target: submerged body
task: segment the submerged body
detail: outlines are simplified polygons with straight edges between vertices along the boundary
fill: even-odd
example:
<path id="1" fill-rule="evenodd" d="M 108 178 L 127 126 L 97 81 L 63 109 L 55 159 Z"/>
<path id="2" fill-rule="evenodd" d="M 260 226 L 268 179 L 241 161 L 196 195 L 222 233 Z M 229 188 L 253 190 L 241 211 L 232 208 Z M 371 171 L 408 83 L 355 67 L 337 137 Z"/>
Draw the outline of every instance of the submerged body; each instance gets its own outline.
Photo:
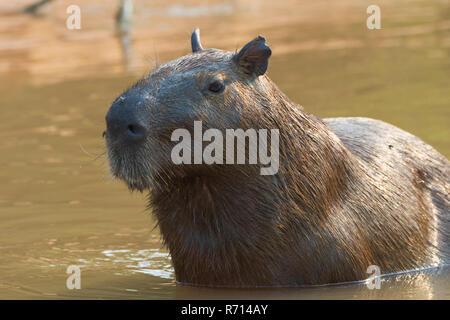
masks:
<path id="1" fill-rule="evenodd" d="M 399 272 L 448 262 L 450 240 L 448 230 L 450 165 L 447 159 L 416 137 L 384 122 L 363 118 L 339 118 L 322 120 L 309 114 L 288 99 L 265 74 L 270 51 L 262 37 L 256 38 L 235 54 L 215 49 L 204 50 L 193 33 L 193 53 L 159 67 L 118 98 L 108 112 L 106 137 L 113 176 L 124 180 L 131 189 L 149 190 L 151 209 L 157 220 L 164 241 L 170 251 L 178 283 L 195 285 L 241 287 L 306 285 L 361 280 L 368 277 L 367 268 L 376 264 L 383 273 Z M 194 120 L 201 120 L 205 128 L 216 128 L 223 132 L 228 128 L 280 129 L 279 170 L 275 175 L 259 175 L 259 165 L 227 165 L 223 164 L 175 165 L 170 156 L 174 145 L 170 134 L 178 127 L 192 131 Z"/>

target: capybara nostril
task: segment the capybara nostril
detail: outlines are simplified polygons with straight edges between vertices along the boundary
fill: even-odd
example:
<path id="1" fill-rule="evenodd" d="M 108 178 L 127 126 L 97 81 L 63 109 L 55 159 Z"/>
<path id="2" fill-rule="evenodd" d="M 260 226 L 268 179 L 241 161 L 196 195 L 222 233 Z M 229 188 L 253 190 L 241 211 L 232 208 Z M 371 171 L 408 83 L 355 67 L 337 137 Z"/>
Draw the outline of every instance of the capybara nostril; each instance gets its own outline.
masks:
<path id="1" fill-rule="evenodd" d="M 113 103 L 106 116 L 107 134 L 109 138 L 120 143 L 138 142 L 144 139 L 148 133 L 148 129 L 142 118 L 144 111 L 144 107 L 140 93 L 134 93 L 126 98 L 122 96 Z"/>
<path id="2" fill-rule="evenodd" d="M 147 131 L 145 127 L 141 125 L 137 124 L 129 124 L 127 127 L 127 134 L 136 139 L 139 139 L 145 137 Z"/>
<path id="3" fill-rule="evenodd" d="M 107 123 L 107 130 L 109 137 L 115 140 L 122 141 L 125 143 L 130 142 L 136 142 L 144 139 L 148 132 L 147 128 L 143 125 L 138 123 L 138 119 L 134 119 L 133 120 L 134 116 L 129 114 L 125 115 L 120 112 L 115 113 L 113 108 L 112 108 L 106 119 Z"/>

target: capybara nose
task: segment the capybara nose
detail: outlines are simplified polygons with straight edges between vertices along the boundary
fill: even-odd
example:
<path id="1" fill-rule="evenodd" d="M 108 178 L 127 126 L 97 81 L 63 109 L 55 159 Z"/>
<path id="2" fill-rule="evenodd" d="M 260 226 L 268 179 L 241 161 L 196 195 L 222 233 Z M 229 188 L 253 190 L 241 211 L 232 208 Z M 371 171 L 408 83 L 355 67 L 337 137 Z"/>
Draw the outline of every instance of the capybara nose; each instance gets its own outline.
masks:
<path id="1" fill-rule="evenodd" d="M 144 123 L 139 116 L 140 103 L 132 103 L 136 101 L 125 101 L 119 98 L 110 108 L 106 116 L 107 131 L 107 135 L 114 139 L 122 139 L 126 142 L 137 142 L 142 140 L 146 137 L 148 130 Z"/>

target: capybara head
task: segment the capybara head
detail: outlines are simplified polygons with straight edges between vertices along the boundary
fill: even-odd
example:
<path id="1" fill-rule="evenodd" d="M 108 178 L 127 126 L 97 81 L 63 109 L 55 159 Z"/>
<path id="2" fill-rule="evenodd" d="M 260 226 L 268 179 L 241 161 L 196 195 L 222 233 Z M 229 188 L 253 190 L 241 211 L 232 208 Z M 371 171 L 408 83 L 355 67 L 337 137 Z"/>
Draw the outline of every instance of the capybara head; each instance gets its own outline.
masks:
<path id="1" fill-rule="evenodd" d="M 270 113 L 270 102 L 282 93 L 274 89 L 274 84 L 265 76 L 271 51 L 263 37 L 259 36 L 248 43 L 238 52 L 231 52 L 215 49 L 203 49 L 200 43 L 198 28 L 191 36 L 192 53 L 158 67 L 117 98 L 113 103 L 106 117 L 107 126 L 106 137 L 111 170 L 113 176 L 124 180 L 131 189 L 141 190 L 158 187 L 158 184 L 167 181 L 168 176 L 178 175 L 183 176 L 188 175 L 187 171 L 210 170 L 215 166 L 174 166 L 171 160 L 171 151 L 176 143 L 170 140 L 172 134 L 178 127 L 193 131 L 194 121 L 202 120 L 203 129 L 213 128 L 223 131 L 228 128 L 256 128 L 267 127 L 268 123 L 263 123 L 263 115 Z"/>

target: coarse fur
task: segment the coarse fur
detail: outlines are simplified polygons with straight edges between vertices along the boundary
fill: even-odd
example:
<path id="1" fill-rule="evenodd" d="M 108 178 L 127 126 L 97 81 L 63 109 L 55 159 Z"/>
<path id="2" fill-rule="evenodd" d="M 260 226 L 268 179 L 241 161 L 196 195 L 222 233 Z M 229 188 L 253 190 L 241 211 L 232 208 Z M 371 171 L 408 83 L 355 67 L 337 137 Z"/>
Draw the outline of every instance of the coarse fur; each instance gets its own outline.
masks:
<path id="1" fill-rule="evenodd" d="M 364 118 L 344 118 L 320 119 L 307 113 L 298 105 L 290 101 L 264 73 L 270 53 L 262 37 L 257 38 L 238 53 L 202 48 L 196 34 L 192 37 L 194 53 L 160 66 L 119 97 L 113 104 L 131 104 L 140 121 L 150 128 L 144 142 L 137 145 L 125 145 L 105 131 L 112 174 L 126 182 L 131 189 L 149 190 L 150 207 L 157 221 L 165 244 L 169 249 L 178 282 L 192 285 L 244 287 L 313 285 L 366 279 L 369 265 L 378 265 L 383 274 L 448 263 L 450 242 L 448 229 L 450 165 L 447 159 L 417 137 L 381 121 Z M 279 129 L 280 169 L 276 175 L 259 175 L 259 165 L 176 165 L 171 162 L 171 151 L 176 142 L 171 142 L 171 133 L 178 128 L 186 128 L 192 132 L 194 120 L 202 120 L 203 129 L 214 128 L 224 131 L 229 128 Z M 223 92 L 211 93 L 206 89 L 215 80 L 224 84 Z"/>

